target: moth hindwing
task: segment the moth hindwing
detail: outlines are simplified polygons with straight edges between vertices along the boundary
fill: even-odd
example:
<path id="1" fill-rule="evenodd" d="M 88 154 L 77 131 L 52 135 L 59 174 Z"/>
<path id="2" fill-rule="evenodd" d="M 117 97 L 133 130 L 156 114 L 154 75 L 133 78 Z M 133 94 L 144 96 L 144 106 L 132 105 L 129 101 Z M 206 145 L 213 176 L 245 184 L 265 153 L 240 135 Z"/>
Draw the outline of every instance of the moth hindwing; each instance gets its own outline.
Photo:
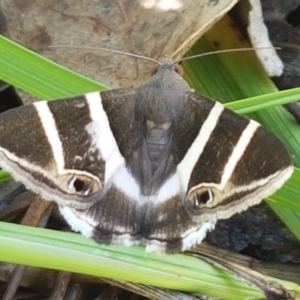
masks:
<path id="1" fill-rule="evenodd" d="M 254 205 L 280 188 L 293 172 L 290 156 L 280 141 L 256 122 L 233 113 L 219 103 L 193 92 L 177 72 L 172 62 L 167 59 L 158 67 L 156 74 L 138 88 L 129 88 L 90 93 L 81 97 L 51 102 L 39 102 L 3 113 L 0 119 L 0 165 L 30 189 L 46 199 L 57 203 L 63 216 L 73 229 L 104 244 L 122 244 L 128 246 L 135 244 L 145 244 L 147 251 L 173 253 L 187 249 L 202 241 L 208 231 L 213 229 L 218 219 L 225 219 Z"/>

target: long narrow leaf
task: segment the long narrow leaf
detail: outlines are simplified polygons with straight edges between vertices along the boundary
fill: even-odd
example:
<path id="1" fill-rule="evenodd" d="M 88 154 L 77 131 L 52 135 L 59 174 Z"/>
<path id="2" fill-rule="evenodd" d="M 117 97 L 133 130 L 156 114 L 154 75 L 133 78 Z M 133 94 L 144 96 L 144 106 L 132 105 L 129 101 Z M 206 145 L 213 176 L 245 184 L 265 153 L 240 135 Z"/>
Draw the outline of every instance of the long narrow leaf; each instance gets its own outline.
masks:
<path id="1" fill-rule="evenodd" d="M 247 286 L 231 275 L 214 267 L 209 264 L 194 258 L 182 255 L 167 256 L 163 255 L 147 254 L 144 247 L 133 247 L 129 248 L 110 246 L 102 246 L 77 234 L 59 232 L 45 229 L 35 228 L 0 222 L 0 254 L 1 260 L 6 262 L 24 264 L 37 267 L 41 267 L 99 276 L 119 280 L 124 280 L 166 288 L 215 296 L 224 299 L 242 299 L 247 296 L 262 297 L 262 294 Z"/>
<path id="2" fill-rule="evenodd" d="M 0 35 L 0 79 L 25 91 L 38 98 L 48 100 L 68 97 L 83 94 L 91 91 L 104 90 L 106 87 L 54 63 L 47 59 L 15 43 Z"/>

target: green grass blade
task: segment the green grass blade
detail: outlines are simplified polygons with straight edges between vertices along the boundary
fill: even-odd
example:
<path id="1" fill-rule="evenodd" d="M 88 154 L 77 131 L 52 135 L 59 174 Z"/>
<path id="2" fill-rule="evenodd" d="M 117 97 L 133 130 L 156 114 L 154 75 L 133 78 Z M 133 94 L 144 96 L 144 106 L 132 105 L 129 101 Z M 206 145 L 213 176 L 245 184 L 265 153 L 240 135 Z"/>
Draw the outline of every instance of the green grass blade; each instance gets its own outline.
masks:
<path id="1" fill-rule="evenodd" d="M 192 257 L 181 255 L 168 256 L 164 255 L 147 254 L 144 247 L 135 247 L 127 248 L 118 246 L 101 246 L 92 240 L 73 233 L 67 233 L 0 222 L 0 256 L 2 261 L 33 266 L 86 274 L 151 285 L 159 287 L 210 295 L 224 299 L 243 299 L 248 296 L 257 297 L 263 297 L 261 293 L 246 285 L 231 275 L 214 267 L 207 263 Z"/>
<path id="2" fill-rule="evenodd" d="M 247 114 L 268 108 L 276 106 L 284 105 L 290 103 L 295 102 L 300 100 L 300 88 L 293 88 L 295 89 L 286 90 L 272 93 L 264 95 L 257 96 L 246 99 L 239 100 L 231 102 L 225 104 L 226 107 L 240 114 Z"/>
<path id="3" fill-rule="evenodd" d="M 300 213 L 300 200 L 299 193 L 300 173 L 300 169 L 297 168 L 296 167 L 292 176 L 286 183 L 283 188 L 279 190 L 274 194 L 268 198 L 268 204 L 274 208 L 277 207 L 282 207 L 287 208 L 296 212 Z"/>
<path id="4" fill-rule="evenodd" d="M 40 99 L 50 100 L 55 99 L 64 98 L 77 95 L 81 95 L 87 92 L 107 89 L 106 87 L 96 82 L 86 78 L 52 62 L 17 44 L 0 35 L 0 78 L 4 81 L 21 89 Z"/>

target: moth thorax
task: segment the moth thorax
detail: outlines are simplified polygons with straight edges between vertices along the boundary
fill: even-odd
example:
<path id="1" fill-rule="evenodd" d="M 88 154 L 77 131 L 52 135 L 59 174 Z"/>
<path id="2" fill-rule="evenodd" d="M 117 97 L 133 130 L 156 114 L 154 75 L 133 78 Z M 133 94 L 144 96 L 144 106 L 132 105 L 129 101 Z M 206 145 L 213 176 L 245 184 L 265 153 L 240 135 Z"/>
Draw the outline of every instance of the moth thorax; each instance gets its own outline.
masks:
<path id="1" fill-rule="evenodd" d="M 165 156 L 166 148 L 167 150 L 169 143 L 170 145 L 171 136 L 170 132 L 171 122 L 166 122 L 162 124 L 157 124 L 147 119 L 146 125 L 147 123 L 146 143 L 149 160 L 152 166 L 152 170 L 155 171 L 157 168 L 159 163 L 163 163 L 163 156 Z"/>

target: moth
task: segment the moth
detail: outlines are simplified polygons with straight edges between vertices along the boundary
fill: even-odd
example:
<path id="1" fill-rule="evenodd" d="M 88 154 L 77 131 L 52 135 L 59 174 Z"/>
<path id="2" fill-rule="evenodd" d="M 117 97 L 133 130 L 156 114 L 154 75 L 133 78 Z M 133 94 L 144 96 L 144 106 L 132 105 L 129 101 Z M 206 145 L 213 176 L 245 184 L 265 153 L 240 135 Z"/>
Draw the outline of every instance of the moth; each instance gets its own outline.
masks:
<path id="1" fill-rule="evenodd" d="M 143 244 L 148 252 L 174 253 L 188 249 L 201 242 L 219 219 L 226 219 L 255 205 L 281 187 L 293 172 L 290 155 L 282 143 L 271 133 L 252 120 L 242 117 L 227 109 L 221 104 L 194 92 L 182 78 L 178 67 L 169 59 L 164 59 L 150 79 L 137 88 L 125 88 L 101 92 L 94 92 L 78 97 L 50 102 L 40 101 L 33 104 L 10 110 L 0 115 L 0 165 L 32 191 L 41 195 L 43 199 L 57 202 L 61 213 L 72 229 L 103 244 L 119 244 L 127 246 Z"/>

